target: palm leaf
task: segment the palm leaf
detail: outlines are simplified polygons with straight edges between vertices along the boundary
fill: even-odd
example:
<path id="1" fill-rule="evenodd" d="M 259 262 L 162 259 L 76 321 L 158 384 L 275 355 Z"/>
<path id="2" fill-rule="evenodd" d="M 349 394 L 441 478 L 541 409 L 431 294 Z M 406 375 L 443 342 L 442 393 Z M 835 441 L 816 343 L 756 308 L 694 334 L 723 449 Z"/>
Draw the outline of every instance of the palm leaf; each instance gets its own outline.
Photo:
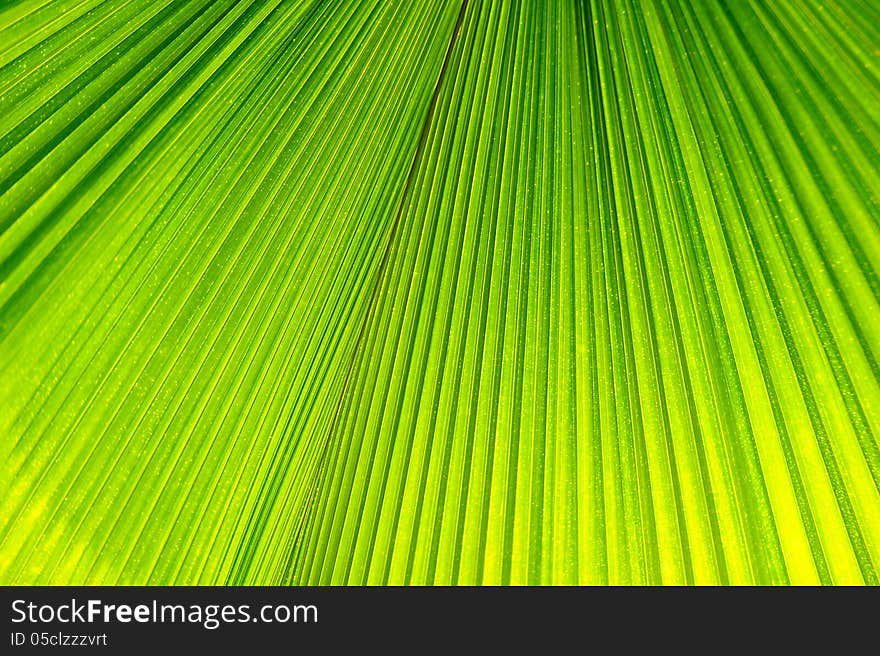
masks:
<path id="1" fill-rule="evenodd" d="M 798 1 L 336 2 L 277 0 L 21 0 L 0 4 L 0 433 L 3 443 L 0 583 L 172 584 L 877 583 L 880 560 L 880 40 L 880 10 L 868 0 Z"/>

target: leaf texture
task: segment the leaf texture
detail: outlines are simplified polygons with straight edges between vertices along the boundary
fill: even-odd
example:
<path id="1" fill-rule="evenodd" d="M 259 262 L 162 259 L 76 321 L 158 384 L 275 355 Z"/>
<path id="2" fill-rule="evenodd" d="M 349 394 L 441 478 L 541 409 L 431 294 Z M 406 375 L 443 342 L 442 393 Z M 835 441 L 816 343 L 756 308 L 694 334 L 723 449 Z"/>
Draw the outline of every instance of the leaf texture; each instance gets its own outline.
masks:
<path id="1" fill-rule="evenodd" d="M 868 0 L 699 2 L 654 0 L 349 2 L 276 0 L 22 0 L 0 5 L 0 431 L 1 443 L 0 583 L 38 584 L 877 584 L 880 579 L 880 8 Z"/>

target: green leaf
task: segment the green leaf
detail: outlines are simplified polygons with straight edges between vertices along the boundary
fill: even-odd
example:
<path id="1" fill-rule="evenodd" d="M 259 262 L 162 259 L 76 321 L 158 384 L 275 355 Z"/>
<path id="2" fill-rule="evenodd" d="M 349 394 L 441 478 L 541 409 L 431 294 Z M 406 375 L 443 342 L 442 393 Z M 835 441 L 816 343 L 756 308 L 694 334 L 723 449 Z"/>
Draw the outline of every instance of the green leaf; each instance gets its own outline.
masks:
<path id="1" fill-rule="evenodd" d="M 880 10 L 869 0 L 462 2 L 335 2 L 279 0 L 16 0 L 0 8 L 0 584 L 878 584 L 880 544 Z"/>

